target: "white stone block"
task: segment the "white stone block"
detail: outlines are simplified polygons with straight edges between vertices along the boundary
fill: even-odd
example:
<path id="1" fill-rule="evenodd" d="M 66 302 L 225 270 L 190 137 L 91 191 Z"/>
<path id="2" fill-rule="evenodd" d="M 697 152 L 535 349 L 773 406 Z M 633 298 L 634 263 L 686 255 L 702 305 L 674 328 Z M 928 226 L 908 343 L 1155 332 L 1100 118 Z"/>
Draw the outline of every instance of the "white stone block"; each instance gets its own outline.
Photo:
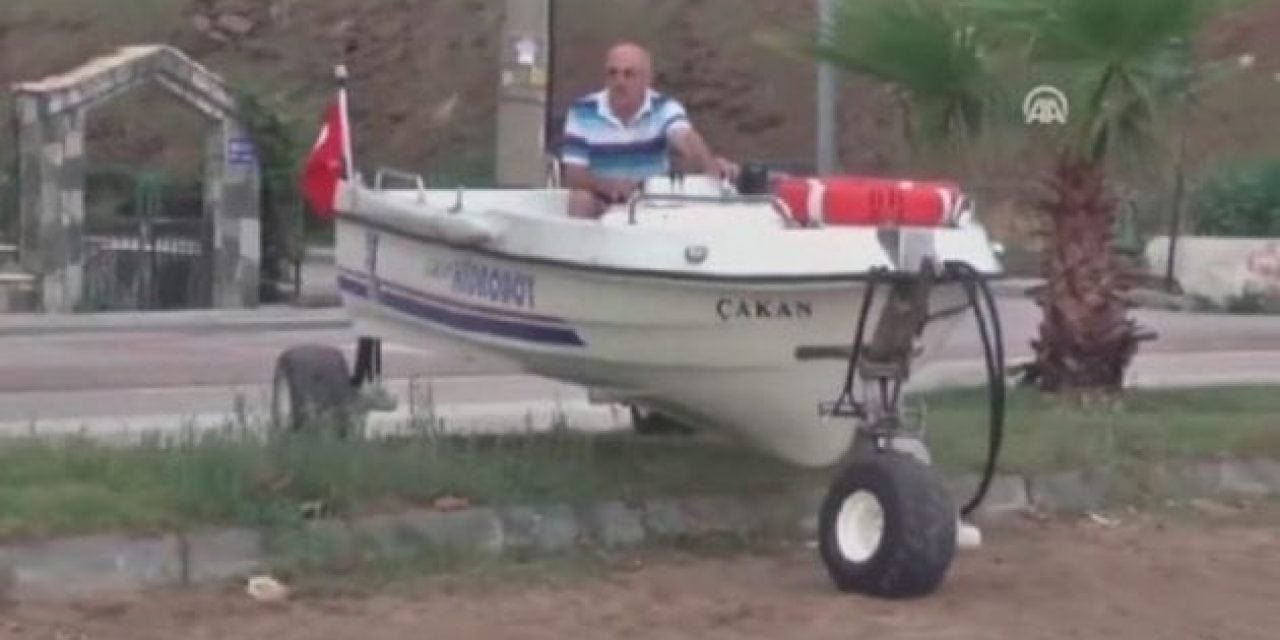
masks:
<path id="1" fill-rule="evenodd" d="M 1242 238 L 1186 236 L 1178 238 L 1174 275 L 1186 294 L 1203 296 L 1221 305 L 1234 298 L 1250 294 L 1280 300 L 1280 238 Z M 1169 246 L 1168 237 L 1155 237 L 1146 247 L 1145 258 L 1153 271 L 1163 272 L 1168 264 Z"/>

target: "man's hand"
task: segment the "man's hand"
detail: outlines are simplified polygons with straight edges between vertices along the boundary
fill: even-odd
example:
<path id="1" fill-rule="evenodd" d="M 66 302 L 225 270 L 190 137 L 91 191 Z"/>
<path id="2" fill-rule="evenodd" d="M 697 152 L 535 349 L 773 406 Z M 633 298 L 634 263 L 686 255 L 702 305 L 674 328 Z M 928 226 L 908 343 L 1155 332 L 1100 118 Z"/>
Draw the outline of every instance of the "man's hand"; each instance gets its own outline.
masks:
<path id="1" fill-rule="evenodd" d="M 627 201 L 639 186 L 636 181 L 614 178 L 596 178 L 595 181 L 594 191 L 605 200 L 610 203 L 621 203 Z"/>
<path id="2" fill-rule="evenodd" d="M 564 169 L 564 184 L 567 188 L 591 193 L 597 197 L 610 203 L 625 202 L 639 186 L 638 182 L 628 180 L 598 176 L 591 173 L 586 167 L 574 165 L 566 165 Z"/>
<path id="3" fill-rule="evenodd" d="M 702 172 L 720 180 L 736 180 L 739 170 L 738 165 L 722 157 L 713 155 L 703 138 L 693 128 L 687 128 L 675 134 L 673 142 L 681 157 L 688 159 L 692 165 L 701 168 Z"/>
<path id="4" fill-rule="evenodd" d="M 716 172 L 715 175 L 718 179 L 732 182 L 736 182 L 740 173 L 740 167 L 735 163 L 722 157 L 716 156 L 715 161 Z"/>

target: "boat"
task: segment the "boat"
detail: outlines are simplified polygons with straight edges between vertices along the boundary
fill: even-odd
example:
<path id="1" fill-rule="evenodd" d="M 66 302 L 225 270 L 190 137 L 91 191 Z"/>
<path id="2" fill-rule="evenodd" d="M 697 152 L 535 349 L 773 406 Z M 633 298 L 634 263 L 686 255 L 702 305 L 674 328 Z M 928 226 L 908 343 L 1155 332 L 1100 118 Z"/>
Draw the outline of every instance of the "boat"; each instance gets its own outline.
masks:
<path id="1" fill-rule="evenodd" d="M 937 352 L 969 311 L 994 321 L 994 305 L 979 298 L 985 282 L 1002 274 L 998 251 L 963 191 L 949 183 L 849 176 L 834 178 L 772 176 L 752 166 L 737 183 L 677 173 L 650 178 L 628 202 L 611 206 L 599 219 L 568 216 L 569 192 L 553 179 L 533 188 L 428 188 L 423 177 L 382 168 L 369 180 L 345 162 L 326 195 L 334 216 L 338 289 L 362 342 L 353 375 L 338 355 L 283 354 L 276 372 L 280 398 L 306 396 L 304 369 L 339 386 L 348 378 L 358 387 L 377 378 L 380 340 L 412 344 L 442 337 L 511 359 L 531 373 L 585 386 L 601 401 L 615 401 L 732 437 L 791 464 L 820 468 L 844 463 L 820 514 L 820 546 L 834 581 L 842 588 L 893 596 L 928 592 L 939 584 L 963 531 L 954 501 L 931 470 L 917 420 L 900 406 L 902 384 Z M 983 332 L 990 363 L 1002 359 L 990 336 Z M 904 508 L 903 497 L 931 507 Z"/>
<path id="2" fill-rule="evenodd" d="M 359 333 L 414 345 L 424 336 L 443 337 L 509 358 L 533 373 L 590 387 L 597 397 L 619 399 L 737 437 L 790 463 L 812 467 L 832 465 L 850 448 L 855 425 L 820 414 L 819 407 L 836 399 L 847 365 L 859 308 L 873 270 L 916 273 L 923 258 L 964 262 L 987 274 L 998 267 L 986 233 L 967 212 L 943 227 L 901 228 L 890 234 L 868 226 L 800 226 L 776 198 L 721 193 L 714 181 L 687 179 L 678 188 L 666 177 L 649 180 L 644 193 L 628 204 L 613 207 L 597 221 L 567 217 L 567 189 L 436 190 L 347 184 L 345 210 L 337 217 L 335 246 L 339 291 Z M 955 313 L 927 325 L 913 362 L 924 366 L 962 315 Z M 931 298 L 930 314 L 966 308 L 961 284 L 940 285 Z M 878 318 L 883 301 L 870 310 Z"/>

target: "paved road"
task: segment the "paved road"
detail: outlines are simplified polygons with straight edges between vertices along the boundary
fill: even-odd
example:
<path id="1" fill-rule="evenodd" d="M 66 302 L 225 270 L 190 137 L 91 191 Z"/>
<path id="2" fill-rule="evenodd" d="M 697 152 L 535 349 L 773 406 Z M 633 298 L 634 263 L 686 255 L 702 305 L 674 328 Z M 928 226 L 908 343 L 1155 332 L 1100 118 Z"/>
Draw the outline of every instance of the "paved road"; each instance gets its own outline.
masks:
<path id="1" fill-rule="evenodd" d="M 0 323 L 0 433 L 25 432 L 34 420 L 41 431 L 72 430 L 87 425 L 101 431 L 171 425 L 186 419 L 221 422 L 241 397 L 250 413 L 262 415 L 275 357 L 290 345 L 311 342 L 332 344 L 351 351 L 356 337 L 328 310 L 309 314 L 293 311 L 277 315 L 281 322 L 234 323 L 193 324 L 189 321 L 155 322 L 140 330 L 125 315 L 107 331 L 86 326 L 64 331 L 29 323 L 24 330 Z M 402 397 L 408 397 L 408 379 L 418 379 L 416 398 L 422 399 L 428 377 L 434 399 L 458 416 L 483 417 L 494 425 L 533 413 L 544 415 L 567 406 L 601 425 L 617 426 L 614 408 L 589 407 L 584 389 L 520 374 L 514 363 L 441 341 L 420 350 L 392 343 L 385 346 L 384 367 Z M 1280 381 L 1280 318 L 1260 316 L 1213 316 L 1142 310 L 1135 313 L 1141 323 L 1160 333 L 1158 341 L 1146 344 L 1130 373 L 1132 383 L 1150 385 Z M 963 383 L 981 379 L 981 352 L 972 325 L 960 327 L 933 367 L 920 372 L 919 385 Z M 1010 361 L 1026 360 L 1040 317 L 1038 308 L 1023 298 L 1002 298 L 1001 313 Z M 326 318 L 323 322 L 303 322 L 307 318 Z"/>

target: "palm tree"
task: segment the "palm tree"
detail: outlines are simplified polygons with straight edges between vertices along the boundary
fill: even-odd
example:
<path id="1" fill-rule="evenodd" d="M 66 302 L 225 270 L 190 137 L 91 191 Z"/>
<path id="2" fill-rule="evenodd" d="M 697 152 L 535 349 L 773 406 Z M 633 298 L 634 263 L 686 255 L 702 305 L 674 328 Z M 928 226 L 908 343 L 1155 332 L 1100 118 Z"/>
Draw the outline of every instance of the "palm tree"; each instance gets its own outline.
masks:
<path id="1" fill-rule="evenodd" d="M 1051 144 L 1051 167 L 1039 209 L 1046 214 L 1048 244 L 1041 265 L 1046 284 L 1038 298 L 1043 314 L 1029 375 L 1042 390 L 1110 394 L 1121 390 L 1124 372 L 1145 335 L 1128 315 L 1111 247 L 1116 205 L 1107 188 L 1111 161 L 1123 154 L 1150 153 L 1186 64 L 1189 41 L 1220 0 L 845 0 L 831 23 L 805 45 L 806 52 L 846 70 L 876 78 L 896 88 L 902 97 L 912 146 L 933 145 L 949 155 L 964 156 L 979 137 L 1015 111 L 1010 95 L 1030 88 L 1018 78 L 1050 77 L 1072 100 L 1069 122 L 1057 132 L 1044 136 Z"/>

